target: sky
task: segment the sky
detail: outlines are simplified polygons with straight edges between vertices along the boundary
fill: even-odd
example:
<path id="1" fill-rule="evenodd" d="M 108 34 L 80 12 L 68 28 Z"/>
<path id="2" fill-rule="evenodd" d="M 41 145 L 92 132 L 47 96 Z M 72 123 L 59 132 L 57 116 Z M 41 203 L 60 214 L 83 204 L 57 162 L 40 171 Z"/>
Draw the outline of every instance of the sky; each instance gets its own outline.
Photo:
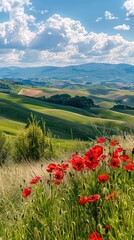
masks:
<path id="1" fill-rule="evenodd" d="M 21 67 L 46 66 L 62 66 L 75 65 L 93 62 L 100 63 L 112 63 L 116 64 L 123 63 L 134 65 L 134 0 L 53 0 L 0 0 L 0 67 L 15 66 Z"/>

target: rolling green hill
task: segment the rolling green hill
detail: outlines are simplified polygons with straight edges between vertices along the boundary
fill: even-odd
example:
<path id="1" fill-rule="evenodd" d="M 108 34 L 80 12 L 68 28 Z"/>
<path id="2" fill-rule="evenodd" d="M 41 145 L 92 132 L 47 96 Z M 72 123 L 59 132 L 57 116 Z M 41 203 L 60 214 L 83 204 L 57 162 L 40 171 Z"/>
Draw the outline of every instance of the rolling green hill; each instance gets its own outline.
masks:
<path id="1" fill-rule="evenodd" d="M 69 139 L 73 138 L 82 139 L 87 140 L 85 139 L 93 138 L 96 134 L 100 135 L 103 131 L 110 133 L 121 130 L 124 130 L 128 128 L 134 128 L 134 116 L 133 116 L 104 109 L 93 109 L 88 111 L 71 107 L 45 103 L 36 99 L 26 97 L 14 94 L 8 94 L 0 93 L 0 130 L 10 134 L 16 134 L 19 128 L 23 128 L 27 124 L 31 114 L 32 113 L 40 119 L 44 119 L 48 128 L 50 129 L 55 136 L 64 139 Z"/>

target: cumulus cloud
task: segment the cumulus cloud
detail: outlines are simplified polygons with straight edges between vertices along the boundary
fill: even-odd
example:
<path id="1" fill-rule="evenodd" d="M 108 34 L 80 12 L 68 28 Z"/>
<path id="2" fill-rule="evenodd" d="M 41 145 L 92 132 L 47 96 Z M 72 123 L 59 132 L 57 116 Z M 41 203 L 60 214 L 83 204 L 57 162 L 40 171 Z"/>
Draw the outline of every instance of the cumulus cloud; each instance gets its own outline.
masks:
<path id="1" fill-rule="evenodd" d="M 14 49 L 1 49 L 0 54 L 0 66 L 19 66 L 19 64 L 23 56 L 23 54 L 26 52 L 19 50 L 21 51 Z"/>
<path id="2" fill-rule="evenodd" d="M 114 14 L 108 11 L 105 11 L 105 19 L 110 20 L 114 20 L 119 18 L 117 17 L 115 17 Z"/>
<path id="3" fill-rule="evenodd" d="M 134 0 L 126 0 L 123 5 L 123 6 L 126 10 L 127 12 L 127 16 L 132 17 L 130 16 L 134 16 Z"/>
<path id="4" fill-rule="evenodd" d="M 115 26 L 114 29 L 117 30 L 122 30 L 129 31 L 130 30 L 130 26 L 125 24 L 123 24 L 121 25 Z"/>
<path id="5" fill-rule="evenodd" d="M 121 62 L 128 63 L 134 63 L 134 42 L 127 41 L 119 34 L 113 35 L 109 35 L 102 32 L 98 34 L 94 32 L 87 32 L 86 30 L 80 21 L 76 21 L 70 18 L 62 18 L 59 14 L 55 14 L 44 21 L 36 23 L 35 18 L 31 15 L 27 15 L 25 11 L 25 6 L 31 7 L 29 0 L 3 0 L 4 5 L 0 5 L 2 11 L 7 11 L 10 17 L 8 22 L 0 23 L 0 44 L 1 48 L 0 55 L 0 65 L 2 66 L 6 65 L 27 66 L 33 66 L 54 65 L 61 66 L 78 64 L 90 62 L 98 62 L 117 63 Z M 10 8 L 11 4 L 16 4 L 12 7 Z"/>
<path id="6" fill-rule="evenodd" d="M 15 48 L 22 47 L 28 45 L 33 37 L 34 37 L 35 33 L 30 30 L 29 25 L 30 24 L 35 22 L 35 18 L 33 15 L 29 15 L 25 13 L 25 9 L 24 6 L 27 5 L 25 6 L 31 5 L 30 1 L 28 0 L 2 0 L 0 3 L 0 12 L 5 11 L 3 12 L 7 12 L 9 15 L 9 21 L 2 23 L 0 23 L 0 39 L 1 47 L 3 47 L 5 46 L 9 48 Z"/>
<path id="7" fill-rule="evenodd" d="M 59 15 L 56 14 L 49 18 L 46 22 L 41 24 L 39 27 L 37 34 L 34 39 L 31 43 L 30 47 L 35 49 L 39 51 L 37 55 L 36 51 L 36 59 L 38 54 L 39 62 L 43 65 L 67 65 L 84 63 L 89 62 L 100 62 L 117 63 L 122 62 L 133 63 L 134 59 L 134 50 L 132 54 L 132 50 L 134 47 L 134 42 L 130 42 L 125 40 L 120 34 L 109 36 L 108 34 L 91 32 L 88 33 L 79 21 L 75 21 L 69 18 L 63 18 Z M 30 58 L 26 55 L 23 55 L 23 61 Z M 49 39 L 48 41 L 48 37 L 49 35 Z M 47 38 L 47 42 L 45 39 Z"/>
<path id="8" fill-rule="evenodd" d="M 13 8 L 16 8 L 18 6 L 23 7 L 25 5 L 31 5 L 31 2 L 28 0 L 1 0 L 0 5 L 0 12 L 4 11 L 5 12 L 11 12 Z"/>
<path id="9" fill-rule="evenodd" d="M 63 51 L 68 45 L 73 44 L 79 40 L 80 42 L 87 33 L 85 29 L 81 24 L 79 21 L 76 21 L 70 18 L 63 18 L 59 15 L 58 14 L 54 14 L 52 17 L 48 18 L 46 22 L 42 22 L 38 27 L 39 29 L 35 37 L 31 43 L 30 47 L 43 50 L 47 49 L 50 51 L 57 51 L 55 52 Z"/>

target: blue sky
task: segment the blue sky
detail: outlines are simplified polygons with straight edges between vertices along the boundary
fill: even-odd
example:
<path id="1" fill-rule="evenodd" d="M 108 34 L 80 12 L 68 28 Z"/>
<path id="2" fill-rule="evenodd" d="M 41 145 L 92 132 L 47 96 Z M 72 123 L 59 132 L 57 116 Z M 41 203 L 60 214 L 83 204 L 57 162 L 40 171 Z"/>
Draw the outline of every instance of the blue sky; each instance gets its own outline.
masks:
<path id="1" fill-rule="evenodd" d="M 56 66 L 62 66 L 80 64 L 91 62 L 122 63 L 134 64 L 134 0 L 113 0 L 111 1 L 105 0 L 43 0 L 0 0 L 0 67 L 7 66 L 18 66 L 22 67 L 27 66 L 44 66 L 49 65 Z"/>

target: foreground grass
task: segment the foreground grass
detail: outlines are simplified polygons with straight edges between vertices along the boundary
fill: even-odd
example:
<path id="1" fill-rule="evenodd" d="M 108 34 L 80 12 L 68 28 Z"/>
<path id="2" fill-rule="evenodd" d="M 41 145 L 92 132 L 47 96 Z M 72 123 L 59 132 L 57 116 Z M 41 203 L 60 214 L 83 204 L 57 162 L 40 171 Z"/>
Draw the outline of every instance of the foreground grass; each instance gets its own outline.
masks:
<path id="1" fill-rule="evenodd" d="M 109 156 L 101 162 L 95 170 L 88 170 L 82 169 L 79 171 L 75 171 L 70 164 L 70 167 L 64 175 L 64 179 L 62 180 L 60 185 L 52 184 L 53 177 L 54 173 L 47 174 L 46 167 L 47 163 L 42 162 L 36 163 L 9 164 L 0 169 L 0 191 L 1 195 L 0 208 L 1 221 L 0 226 L 2 239 L 21 240 L 21 239 L 28 240 L 38 239 L 43 240 L 87 240 L 92 232 L 98 232 L 103 240 L 134 240 L 133 219 L 133 215 L 134 207 L 133 203 L 134 190 L 133 186 L 134 176 L 134 171 L 126 172 L 123 167 L 129 163 L 120 161 L 120 168 L 112 168 L 109 164 L 110 158 L 111 160 L 110 154 L 120 146 L 110 147 L 110 149 L 108 140 L 104 145 L 104 153 Z M 123 137 L 119 137 L 120 144 L 132 160 L 133 156 L 131 152 L 133 147 L 134 137 L 132 136 L 127 136 Z M 30 186 L 30 180 L 36 176 L 40 176 L 41 180 L 36 185 L 32 185 L 32 193 L 26 199 L 22 199 L 22 193 L 23 189 Z M 86 197 L 95 194 L 99 194 L 101 198 L 97 201 L 84 204 L 79 203 L 80 196 Z M 110 177 L 108 182 L 103 183 L 99 183 L 97 177 L 102 174 L 106 174 Z M 68 153 L 68 156 L 64 154 L 60 156 L 60 162 L 65 162 L 72 153 Z M 111 200 L 105 200 L 106 196 L 109 196 L 112 192 L 116 192 L 116 196 L 112 195 Z M 110 230 L 106 234 L 105 227 L 110 225 Z M 83 151 L 79 152 L 82 156 L 85 152 L 83 147 Z M 65 143 L 61 141 L 59 144 L 64 145 Z M 87 146 L 86 150 L 91 146 Z M 56 162 L 53 158 L 52 162 Z M 91 144 L 97 144 L 95 142 Z"/>

